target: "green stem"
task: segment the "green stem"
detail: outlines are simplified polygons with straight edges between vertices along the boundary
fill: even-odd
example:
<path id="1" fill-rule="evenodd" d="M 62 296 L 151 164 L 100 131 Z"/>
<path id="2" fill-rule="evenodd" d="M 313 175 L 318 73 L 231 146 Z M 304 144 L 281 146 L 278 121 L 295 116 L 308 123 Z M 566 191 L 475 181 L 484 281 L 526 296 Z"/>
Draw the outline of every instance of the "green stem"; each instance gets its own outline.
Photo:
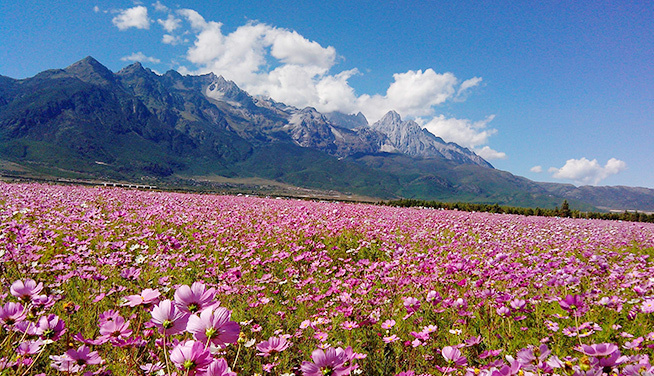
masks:
<path id="1" fill-rule="evenodd" d="M 164 328 L 163 343 L 163 348 L 165 361 L 166 365 L 167 373 L 169 375 L 171 375 L 170 367 L 169 362 L 167 351 L 166 340 L 166 335 L 165 330 Z"/>
<path id="2" fill-rule="evenodd" d="M 239 342 L 239 347 L 238 347 L 236 356 L 232 365 L 231 369 L 234 370 L 240 353 L 241 347 L 242 346 Z"/>

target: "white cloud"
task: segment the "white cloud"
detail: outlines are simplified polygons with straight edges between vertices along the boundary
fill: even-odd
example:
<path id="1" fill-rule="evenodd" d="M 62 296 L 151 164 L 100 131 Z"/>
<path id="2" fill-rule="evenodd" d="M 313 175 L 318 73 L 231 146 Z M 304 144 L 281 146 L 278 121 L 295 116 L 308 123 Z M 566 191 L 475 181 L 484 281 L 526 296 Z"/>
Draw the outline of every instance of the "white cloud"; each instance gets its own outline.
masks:
<path id="1" fill-rule="evenodd" d="M 537 173 L 541 173 L 543 170 L 542 166 L 538 165 L 533 167 L 529 170 L 532 172 Z"/>
<path id="2" fill-rule="evenodd" d="M 596 185 L 601 181 L 624 170 L 628 167 L 625 162 L 612 157 L 603 168 L 596 159 L 590 160 L 583 158 L 580 159 L 569 159 L 563 167 L 559 168 L 552 167 L 548 170 L 554 178 L 560 179 L 571 180 L 578 184 L 585 184 Z"/>
<path id="3" fill-rule="evenodd" d="M 435 135 L 440 137 L 449 142 L 454 142 L 462 146 L 470 148 L 474 148 L 488 143 L 489 137 L 498 131 L 492 128 L 487 128 L 488 124 L 494 119 L 494 115 L 489 116 L 485 119 L 480 121 L 474 122 L 468 119 L 447 118 L 443 115 L 438 115 L 422 126 Z"/>
<path id="4" fill-rule="evenodd" d="M 270 27 L 265 32 L 266 45 L 271 45 L 270 55 L 284 64 L 320 68 L 322 72 L 325 72 L 335 64 L 336 54 L 334 47 L 329 46 L 325 48 L 316 42 L 310 41 L 294 31 Z"/>
<path id="5" fill-rule="evenodd" d="M 161 3 L 162 2 L 158 1 L 157 2 L 152 4 L 156 11 L 163 12 L 168 12 L 169 10 L 169 8 Z"/>
<path id="6" fill-rule="evenodd" d="M 138 6 L 121 11 L 117 16 L 112 19 L 113 24 L 120 30 L 125 30 L 132 27 L 140 29 L 149 29 L 150 23 L 151 22 L 148 16 L 148 12 L 146 6 Z"/>
<path id="7" fill-rule="evenodd" d="M 415 116 L 428 115 L 433 113 L 433 106 L 441 104 L 453 96 L 457 82 L 456 77 L 451 73 L 438 74 L 433 69 L 429 68 L 423 72 L 422 70 L 414 71 L 410 70 L 404 73 L 397 73 L 393 75 L 394 81 L 387 90 L 386 99 L 394 106 L 397 111 L 405 116 Z"/>
<path id="8" fill-rule="evenodd" d="M 480 149 L 474 149 L 474 152 L 483 158 L 487 160 L 493 160 L 506 159 L 507 157 L 506 153 L 494 150 L 488 146 L 485 146 Z"/>
<path id="9" fill-rule="evenodd" d="M 158 19 L 157 22 L 163 27 L 166 32 L 171 33 L 175 30 L 180 27 L 181 23 L 181 20 L 175 17 L 171 14 L 169 14 L 166 20 Z"/>
<path id="10" fill-rule="evenodd" d="M 477 86 L 482 82 L 482 78 L 480 77 L 474 77 L 472 78 L 464 81 L 460 85 L 456 95 L 455 100 L 460 101 L 464 101 L 467 96 L 470 90 L 471 89 Z"/>
<path id="11" fill-rule="evenodd" d="M 123 61 L 132 61 L 136 62 L 136 61 L 140 62 L 161 63 L 160 59 L 155 58 L 146 56 L 146 55 L 139 51 L 128 56 L 125 56 L 120 59 Z"/>
<path id="12" fill-rule="evenodd" d="M 186 42 L 186 40 L 179 36 L 167 34 L 164 34 L 162 38 L 162 43 L 166 44 L 175 45 Z"/>
<path id="13" fill-rule="evenodd" d="M 98 7 L 97 5 L 93 7 L 93 11 L 96 13 L 100 12 L 100 10 L 99 5 Z"/>

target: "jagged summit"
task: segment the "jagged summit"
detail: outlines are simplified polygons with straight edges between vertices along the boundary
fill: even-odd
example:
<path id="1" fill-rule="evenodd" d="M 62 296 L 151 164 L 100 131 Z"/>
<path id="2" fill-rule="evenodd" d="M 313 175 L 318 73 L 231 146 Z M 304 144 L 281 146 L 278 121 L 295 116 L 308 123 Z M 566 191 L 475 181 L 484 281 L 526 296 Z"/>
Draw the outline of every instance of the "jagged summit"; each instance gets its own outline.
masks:
<path id="1" fill-rule="evenodd" d="M 91 56 L 88 56 L 83 59 L 68 66 L 64 71 L 69 74 L 76 77 L 85 82 L 102 85 L 105 85 L 115 83 L 116 79 L 114 73 L 107 68 Z"/>
<path id="2" fill-rule="evenodd" d="M 442 158 L 465 164 L 473 164 L 482 166 L 492 168 L 492 165 L 468 149 L 460 146 L 454 143 L 447 143 L 441 138 L 434 135 L 422 127 L 413 120 L 403 121 L 400 115 L 395 111 L 389 111 L 378 121 L 371 125 L 371 128 L 385 134 L 393 145 L 401 152 L 415 157 L 432 158 Z"/>

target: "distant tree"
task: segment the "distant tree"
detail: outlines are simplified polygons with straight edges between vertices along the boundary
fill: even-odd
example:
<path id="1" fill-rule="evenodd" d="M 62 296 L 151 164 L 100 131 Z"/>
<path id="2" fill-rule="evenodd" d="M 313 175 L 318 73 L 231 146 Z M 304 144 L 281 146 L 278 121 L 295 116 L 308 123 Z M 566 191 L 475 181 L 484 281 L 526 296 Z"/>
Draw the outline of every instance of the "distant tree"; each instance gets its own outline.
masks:
<path id="1" fill-rule="evenodd" d="M 569 217 L 571 216 L 571 212 L 567 200 L 564 200 L 559 211 L 559 215 L 562 217 Z"/>

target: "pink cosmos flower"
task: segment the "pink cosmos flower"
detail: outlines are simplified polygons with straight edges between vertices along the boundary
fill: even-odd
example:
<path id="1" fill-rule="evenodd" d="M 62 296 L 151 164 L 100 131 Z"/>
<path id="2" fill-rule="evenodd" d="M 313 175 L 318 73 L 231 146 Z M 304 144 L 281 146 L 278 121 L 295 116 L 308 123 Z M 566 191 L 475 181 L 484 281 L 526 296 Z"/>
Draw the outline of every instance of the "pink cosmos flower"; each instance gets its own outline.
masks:
<path id="1" fill-rule="evenodd" d="M 354 356 L 350 347 L 346 349 L 329 347 L 325 350 L 317 349 L 312 352 L 312 358 L 313 362 L 304 361 L 301 366 L 302 371 L 304 376 L 322 376 L 328 374 L 334 376 L 348 375 L 356 367 L 349 364 Z"/>
<path id="2" fill-rule="evenodd" d="M 77 350 L 71 349 L 65 353 L 78 365 L 95 364 L 102 364 L 103 362 L 97 351 L 91 352 L 89 348 L 85 345 L 81 345 Z"/>
<path id="3" fill-rule="evenodd" d="M 584 315 L 588 309 L 588 308 L 583 299 L 580 295 L 567 295 L 563 300 L 559 301 L 561 308 L 569 312 L 575 317 L 580 317 Z"/>
<path id="4" fill-rule="evenodd" d="M 441 353 L 442 355 L 448 363 L 453 363 L 456 365 L 461 367 L 467 365 L 467 361 L 466 357 L 462 355 L 460 350 L 451 346 L 447 346 L 442 349 Z"/>
<path id="5" fill-rule="evenodd" d="M 222 306 L 215 309 L 210 308 L 204 309 L 199 316 L 195 315 L 190 316 L 187 326 L 187 331 L 193 334 L 195 339 L 204 343 L 211 342 L 214 346 L 223 347 L 230 343 L 236 343 L 240 333 L 240 327 L 238 323 L 230 320 L 231 312 Z"/>
<path id="6" fill-rule="evenodd" d="M 165 335 L 172 335 L 180 333 L 186 330 L 187 323 L 190 315 L 179 308 L 170 300 L 164 300 L 154 307 L 151 312 L 152 318 L 152 323 Z"/>
<path id="7" fill-rule="evenodd" d="M 642 304 L 640 308 L 641 312 L 644 313 L 648 314 L 650 313 L 654 313 L 654 299 L 646 299 Z"/>
<path id="8" fill-rule="evenodd" d="M 263 370 L 267 373 L 271 373 L 275 366 L 276 366 L 280 363 L 278 362 L 272 362 L 274 363 L 264 364 L 263 366 Z"/>
<path id="9" fill-rule="evenodd" d="M 33 333 L 43 339 L 48 339 L 53 341 L 57 341 L 66 331 L 65 322 L 57 316 L 53 314 L 48 315 L 40 317 L 40 318 Z"/>
<path id="10" fill-rule="evenodd" d="M 120 313 L 118 311 L 114 310 L 107 310 L 100 314 L 98 319 L 99 323 L 103 323 L 107 321 L 113 321 L 120 317 Z"/>
<path id="11" fill-rule="evenodd" d="M 270 337 L 267 341 L 263 341 L 256 346 L 259 351 L 257 355 L 267 357 L 275 353 L 281 352 L 286 349 L 293 344 L 284 337 Z"/>
<path id="12" fill-rule="evenodd" d="M 143 306 L 149 307 L 159 302 L 160 292 L 157 290 L 146 288 L 138 295 L 132 295 L 125 297 L 126 301 L 124 305 L 128 306 L 133 307 L 140 305 L 145 305 Z"/>
<path id="13" fill-rule="evenodd" d="M 158 362 L 154 363 L 149 363 L 142 365 L 139 366 L 140 369 L 146 373 L 150 374 L 154 374 L 163 369 L 164 369 L 164 364 L 161 362 Z"/>
<path id="14" fill-rule="evenodd" d="M 525 307 L 526 305 L 526 301 L 523 299 L 516 298 L 510 302 L 510 306 L 515 310 L 519 310 Z"/>
<path id="15" fill-rule="evenodd" d="M 39 339 L 35 340 L 32 340 L 21 342 L 16 350 L 17 355 L 26 356 L 33 355 L 38 353 L 43 345 L 43 341 Z"/>
<path id="16" fill-rule="evenodd" d="M 400 338 L 396 335 L 394 334 L 390 336 L 384 336 L 383 338 L 383 342 L 386 343 L 392 343 L 398 341 Z"/>
<path id="17" fill-rule="evenodd" d="M 222 358 L 214 360 L 209 366 L 206 371 L 205 376 L 237 376 L 236 373 L 231 371 L 226 360 Z"/>
<path id="18" fill-rule="evenodd" d="M 356 322 L 348 321 L 344 321 L 346 322 L 342 322 L 341 325 L 342 328 L 347 330 L 350 331 L 354 329 L 359 327 L 359 326 Z"/>
<path id="19" fill-rule="evenodd" d="M 132 335 L 132 330 L 129 329 L 130 320 L 127 321 L 126 322 L 122 316 L 118 316 L 113 320 L 109 320 L 99 324 L 99 331 L 101 335 L 100 339 L 106 340 L 113 339 L 123 339 L 128 337 Z"/>
<path id="20" fill-rule="evenodd" d="M 314 334 L 314 336 L 313 337 L 318 340 L 322 342 L 326 341 L 328 338 L 328 334 L 324 332 L 318 331 Z"/>
<path id="21" fill-rule="evenodd" d="M 617 345 L 610 343 L 602 343 L 600 344 L 585 345 L 583 344 L 581 345 L 581 349 L 577 349 L 586 355 L 594 357 L 607 356 L 611 355 L 619 349 Z"/>
<path id="22" fill-rule="evenodd" d="M 503 306 L 496 309 L 496 312 L 499 316 L 506 317 L 510 316 L 511 312 L 509 308 L 504 306 Z"/>
<path id="23" fill-rule="evenodd" d="M 416 312 L 420 307 L 420 303 L 419 300 L 413 297 L 407 297 L 403 298 L 403 304 L 405 308 L 409 314 Z"/>
<path id="24" fill-rule="evenodd" d="M 391 329 L 394 325 L 395 327 L 396 321 L 394 320 L 390 319 L 385 321 L 381 324 L 381 328 L 384 329 Z"/>
<path id="25" fill-rule="evenodd" d="M 189 341 L 180 342 L 177 346 L 174 347 L 170 354 L 170 359 L 175 365 L 179 369 L 185 372 L 184 374 L 189 376 L 200 375 L 204 374 L 212 362 L 211 354 L 209 350 L 205 349 L 205 345 L 201 342 L 189 340 Z"/>
<path id="26" fill-rule="evenodd" d="M 11 294 L 19 299 L 24 300 L 32 299 L 31 297 L 38 294 L 43 288 L 43 283 L 37 283 L 33 280 L 28 278 L 24 282 L 20 280 L 13 282 L 10 288 Z"/>
<path id="27" fill-rule="evenodd" d="M 206 289 L 204 284 L 200 282 L 194 282 L 191 286 L 185 285 L 180 286 L 176 291 L 174 295 L 175 303 L 183 310 L 191 313 L 200 312 L 206 308 L 210 308 L 219 305 L 219 302 L 213 302 L 216 293 L 214 288 Z"/>
<path id="28" fill-rule="evenodd" d="M 51 366 L 57 370 L 62 372 L 77 373 L 83 370 L 87 364 L 101 364 L 103 361 L 96 350 L 92 352 L 86 345 L 82 345 L 77 350 L 73 349 L 68 350 L 65 354 L 58 356 L 49 356 L 52 361 Z"/>
<path id="29" fill-rule="evenodd" d="M 411 335 L 417 339 L 424 341 L 427 341 L 429 338 L 429 333 L 424 331 L 418 332 L 413 331 L 409 333 Z"/>
<path id="30" fill-rule="evenodd" d="M 0 323 L 7 326 L 12 326 L 17 323 L 21 322 L 26 319 L 26 315 L 27 313 L 24 307 L 20 303 L 8 302 L 4 306 L 0 306 Z"/>

